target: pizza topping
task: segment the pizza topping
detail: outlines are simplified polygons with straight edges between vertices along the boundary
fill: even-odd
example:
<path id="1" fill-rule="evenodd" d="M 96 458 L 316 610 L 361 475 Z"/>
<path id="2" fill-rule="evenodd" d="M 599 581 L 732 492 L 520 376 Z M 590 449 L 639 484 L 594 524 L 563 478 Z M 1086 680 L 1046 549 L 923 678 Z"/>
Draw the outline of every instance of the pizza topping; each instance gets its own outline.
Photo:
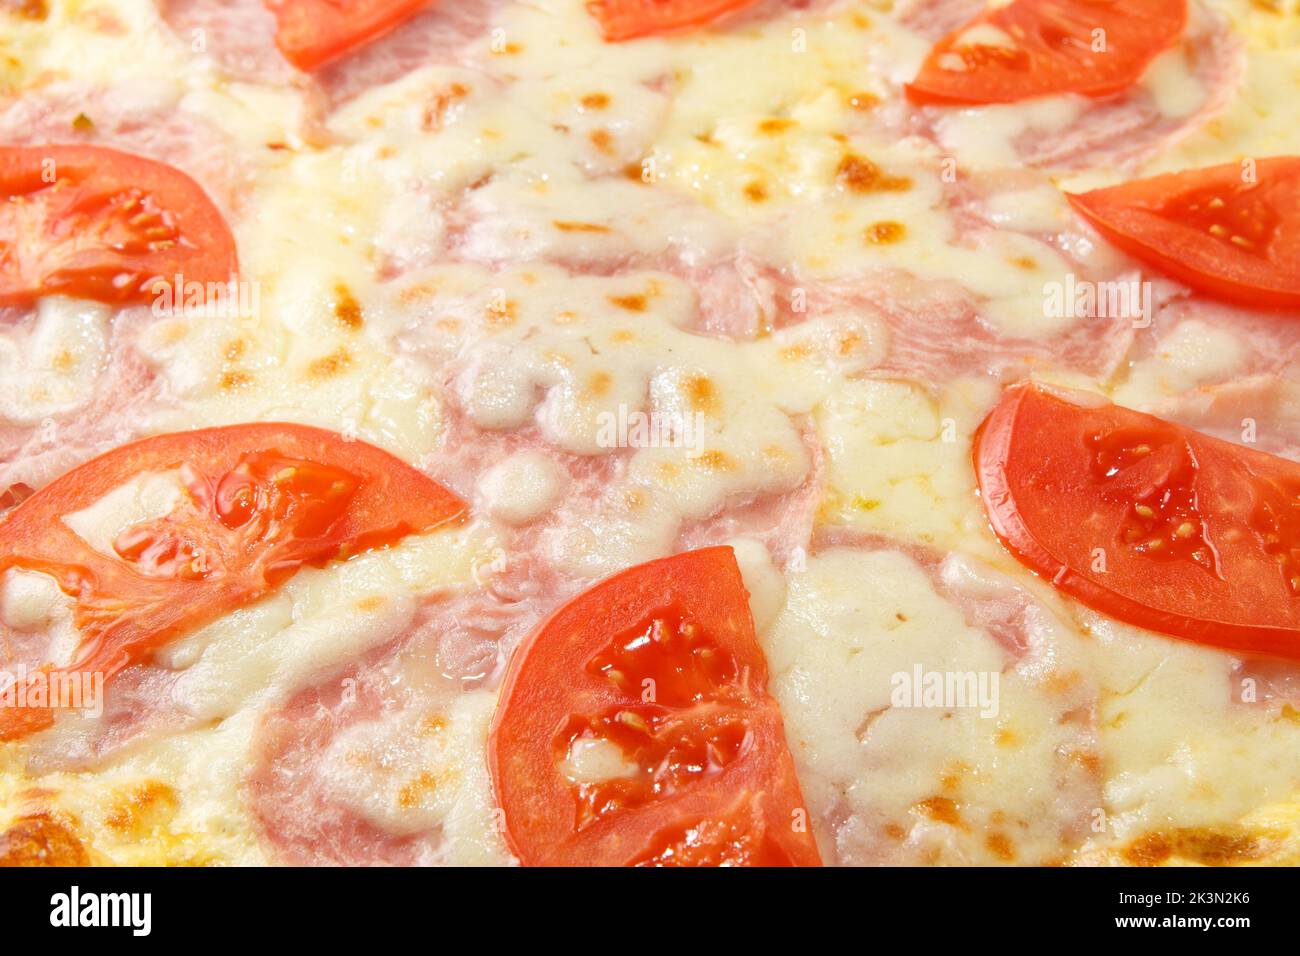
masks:
<path id="1" fill-rule="evenodd" d="M 732 549 L 723 547 L 690 552 L 630 569 L 577 596 L 536 629 L 512 659 L 490 738 L 490 766 L 510 845 L 525 865 L 818 865 L 817 848 L 808 830 L 778 707 L 766 691 L 766 664 L 755 637 L 746 595 Z"/>
<path id="2" fill-rule="evenodd" d="M 701 705 L 742 696 L 735 661 L 727 652 L 674 611 L 661 612 L 612 642 L 589 661 L 586 671 L 610 681 L 623 695 L 635 698 L 652 689 L 655 705 L 613 705 L 596 715 L 575 715 L 557 740 L 564 756 L 578 743 L 593 740 L 611 742 L 636 765 L 632 776 L 579 785 L 578 830 L 612 811 L 671 795 L 680 789 L 715 776 L 740 756 L 747 741 L 746 724 L 734 715 Z"/>
<path id="3" fill-rule="evenodd" d="M 1275 561 L 1283 582 L 1293 598 L 1300 597 L 1300 473 L 1278 478 L 1276 482 L 1261 489 L 1261 494 L 1248 519 L 1248 525 L 1258 537 L 1266 553 Z"/>
<path id="4" fill-rule="evenodd" d="M 0 147 L 0 193 L 6 200 L 0 208 L 0 305 L 27 305 L 45 295 L 69 295 L 111 303 L 145 302 L 154 298 L 154 283 L 182 275 L 186 283 L 228 283 L 238 269 L 234 240 L 220 212 L 199 185 L 182 172 L 164 164 L 107 148 L 88 146 L 45 146 L 37 147 Z"/>
<path id="5" fill-rule="evenodd" d="M 1206 539 L 1205 518 L 1200 512 L 1195 483 L 1199 466 L 1186 442 L 1176 440 L 1161 442 L 1146 430 L 1129 431 L 1121 430 L 1092 434 L 1087 441 L 1094 451 L 1093 472 L 1102 496 L 1125 505 L 1126 512 L 1119 533 L 1120 541 L 1134 552 L 1155 560 L 1192 560 L 1210 570 L 1217 569 L 1217 554 Z M 1162 459 L 1160 479 L 1153 483 L 1148 479 L 1152 462 Z"/>
<path id="6" fill-rule="evenodd" d="M 1015 0 L 1009 4 L 993 6 L 973 22 L 947 35 L 933 47 L 914 80 L 905 89 L 910 100 L 922 104 L 984 104 L 1013 102 L 1070 92 L 1098 98 L 1121 93 L 1138 80 L 1152 59 L 1179 40 L 1187 23 L 1187 0 Z"/>
<path id="7" fill-rule="evenodd" d="M 60 867 L 89 866 L 90 858 L 86 848 L 75 832 L 48 814 L 39 813 L 22 816 L 0 833 L 0 867 Z"/>
<path id="8" fill-rule="evenodd" d="M 777 840 L 771 838 L 761 807 L 754 801 L 740 799 L 736 808 L 703 819 L 676 824 L 655 835 L 645 853 L 634 861 L 635 866 L 668 866 L 713 867 L 728 865 L 767 866 L 790 866 L 792 861 Z"/>
<path id="9" fill-rule="evenodd" d="M 982 497 L 994 531 L 1020 561 L 1087 605 L 1126 622 L 1179 637 L 1248 654 L 1300 660 L 1300 464 L 1221 440 L 1120 406 L 1091 403 L 1079 405 L 1041 387 L 1027 384 L 1010 388 L 982 426 L 975 445 L 975 464 Z"/>
<path id="10" fill-rule="evenodd" d="M 320 429 L 284 424 L 250 424 L 159 436 L 123 446 L 77 468 L 32 495 L 0 520 L 0 572 L 15 568 L 48 574 L 72 599 L 81 644 L 66 671 L 102 675 L 105 681 L 128 665 L 148 659 L 161 645 L 261 596 L 307 565 L 317 566 L 433 528 L 461 514 L 464 504 L 434 481 L 382 450 Z M 129 526 L 114 538 L 110 555 L 104 553 L 74 531 L 70 517 L 142 473 L 177 472 L 184 492 L 165 515 Z M 50 725 L 54 716 L 48 708 L 28 707 L 0 713 L 0 740 L 21 737 Z"/>
<path id="11" fill-rule="evenodd" d="M 763 639 L 770 660 L 781 664 L 771 690 L 781 703 L 789 740 L 799 741 L 800 779 L 815 818 L 825 827 L 838 865 L 1048 865 L 1089 838 L 1090 809 L 1103 804 L 1098 755 L 1097 691 L 1090 665 L 1094 647 L 1019 581 L 965 554 L 830 525 L 797 573 L 787 575 L 783 605 Z"/>
<path id="12" fill-rule="evenodd" d="M 266 5 L 277 19 L 276 44 L 287 59 L 300 70 L 311 71 L 340 58 L 388 33 L 430 4 L 431 0 L 266 0 Z"/>
<path id="13" fill-rule="evenodd" d="M 605 41 L 619 42 L 643 37 L 670 33 L 700 26 L 752 5 L 755 0 L 596 0 L 588 4 L 588 9 L 599 22 Z"/>
<path id="14" fill-rule="evenodd" d="M 1277 157 L 1162 175 L 1068 196 L 1071 203 L 1103 236 L 1139 260 L 1206 294 L 1251 307 L 1300 308 L 1300 157 Z"/>

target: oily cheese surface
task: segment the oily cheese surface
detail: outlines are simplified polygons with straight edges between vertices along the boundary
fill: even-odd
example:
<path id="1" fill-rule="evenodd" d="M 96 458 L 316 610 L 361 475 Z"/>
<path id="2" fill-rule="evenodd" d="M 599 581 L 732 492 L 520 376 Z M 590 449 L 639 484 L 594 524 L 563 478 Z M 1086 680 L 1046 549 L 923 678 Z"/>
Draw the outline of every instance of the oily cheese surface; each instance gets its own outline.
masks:
<path id="1" fill-rule="evenodd" d="M 901 96 L 954 4 L 881 0 L 766 3 L 710 29 L 606 45 L 581 0 L 449 2 L 351 60 L 309 77 L 279 59 L 260 3 L 200 0 L 45 0 L 0 6 L 0 127 L 7 142 L 97 142 L 154 156 L 192 173 L 229 219 L 254 307 L 237 316 L 162 314 L 54 297 L 0 323 L 0 488 L 40 485 L 93 454 L 133 437 L 217 424 L 279 420 L 315 424 L 375 443 L 439 479 L 472 504 L 468 523 L 296 576 L 269 596 L 171 644 L 133 678 L 127 711 L 63 716 L 49 732 L 0 747 L 0 862 L 205 865 L 327 861 L 509 865 L 486 770 L 486 734 L 509 651 L 558 600 L 623 567 L 708 543 L 735 546 L 823 859 L 841 864 L 1295 864 L 1300 843 L 1300 676 L 1124 626 L 1073 604 L 1012 561 L 989 532 L 969 464 L 972 435 L 1005 384 L 1026 377 L 1089 390 L 1232 438 L 1247 418 L 1267 450 L 1300 456 L 1294 333 L 1143 274 L 1074 219 L 1061 192 L 1196 166 L 1300 152 L 1300 12 L 1291 0 L 1193 0 L 1189 43 L 1160 55 L 1126 101 L 1102 109 L 1073 97 L 931 114 Z M 78 646 L 68 600 L 42 575 L 10 571 L 0 582 L 5 639 L 66 662 Z M 95 548 L 176 500 L 176 475 L 145 475 L 64 521 Z M 1149 280 L 1153 320 L 1136 327 L 1051 308 L 1049 290 L 1096 279 Z M 908 706 L 894 698 L 899 673 L 998 674 L 997 707 Z M 691 425 L 690 442 L 611 443 L 607 425 L 650 413 Z M 313 816 L 370 836 L 334 846 L 311 826 Z M 574 755 L 595 777 L 623 772 L 615 754 Z M 290 833 L 273 809 L 297 793 L 306 824 Z M 319 699 L 319 726 L 298 718 Z"/>

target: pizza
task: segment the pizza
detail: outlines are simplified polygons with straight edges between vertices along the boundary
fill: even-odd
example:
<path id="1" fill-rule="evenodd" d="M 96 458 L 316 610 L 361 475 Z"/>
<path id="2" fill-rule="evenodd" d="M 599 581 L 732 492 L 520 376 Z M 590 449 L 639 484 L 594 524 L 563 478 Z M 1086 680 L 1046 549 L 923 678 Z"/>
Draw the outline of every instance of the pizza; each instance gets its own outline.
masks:
<path id="1" fill-rule="evenodd" d="M 1279 864 L 1300 862 L 1300 374 L 1300 6 L 1289 0 L 7 0 L 0 4 L 0 813 L 0 862 L 13 865 L 349 865 L 715 866 Z"/>

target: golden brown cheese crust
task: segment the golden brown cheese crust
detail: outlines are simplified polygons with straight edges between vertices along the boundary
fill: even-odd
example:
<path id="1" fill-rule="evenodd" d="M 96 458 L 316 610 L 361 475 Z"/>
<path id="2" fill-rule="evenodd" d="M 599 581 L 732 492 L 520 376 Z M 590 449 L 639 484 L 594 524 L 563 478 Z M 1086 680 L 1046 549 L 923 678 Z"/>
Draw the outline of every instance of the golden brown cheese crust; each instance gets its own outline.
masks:
<path id="1" fill-rule="evenodd" d="M 70 827 L 46 814 L 37 814 L 17 819 L 0 834 L 0 867 L 53 867 L 86 866 L 90 864 L 90 856 L 82 842 Z"/>

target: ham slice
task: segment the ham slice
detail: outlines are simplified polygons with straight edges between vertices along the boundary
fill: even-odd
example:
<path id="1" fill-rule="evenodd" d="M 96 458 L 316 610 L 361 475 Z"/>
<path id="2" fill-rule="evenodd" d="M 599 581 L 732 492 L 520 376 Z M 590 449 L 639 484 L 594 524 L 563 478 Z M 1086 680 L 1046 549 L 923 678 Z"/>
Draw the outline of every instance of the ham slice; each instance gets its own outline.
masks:
<path id="1" fill-rule="evenodd" d="M 343 59 L 322 68 L 314 77 L 331 104 L 342 103 L 373 87 L 389 83 L 418 68 L 432 64 L 463 65 L 467 60 L 468 48 L 475 43 L 486 46 L 495 16 L 505 5 L 504 0 L 458 0 L 458 2 L 436 2 L 391 32 Z"/>
<path id="2" fill-rule="evenodd" d="M 247 803 L 277 861 L 292 865 L 414 865 L 431 856 L 437 841 L 437 833 L 396 836 L 365 820 L 360 814 L 331 802 L 319 774 L 319 755 L 339 733 L 352 724 L 376 718 L 385 708 L 394 706 L 391 686 L 387 686 L 380 664 L 393 647 L 368 657 L 332 679 L 302 690 L 263 723 L 254 751 L 260 756 L 247 777 Z"/>
<path id="3" fill-rule="evenodd" d="M 210 57 L 218 67 L 235 79 L 269 85 L 293 84 L 300 75 L 283 57 L 275 45 L 275 19 L 262 0 L 161 0 L 162 15 L 179 40 L 189 45 L 197 54 Z"/>
<path id="4" fill-rule="evenodd" d="M 166 390 L 152 367 L 138 354 L 135 343 L 153 318 L 146 308 L 136 307 L 118 311 L 111 320 L 109 359 L 98 374 L 84 403 L 37 421 L 6 421 L 4 410 L 0 408 L 0 513 L 19 502 L 21 498 L 78 464 L 140 435 L 149 410 L 166 403 Z M 20 327 L 31 323 L 30 315 L 23 321 L 0 324 L 0 337 L 16 336 Z"/>
<path id="5" fill-rule="evenodd" d="M 327 107 L 338 105 L 374 87 L 393 82 L 413 70 L 427 65 L 460 63 L 469 44 L 486 39 L 493 19 L 503 0 L 463 0 L 433 4 L 386 35 L 311 74 L 303 74 L 283 58 L 275 44 L 275 19 L 261 0 L 163 0 L 163 15 L 178 37 L 191 45 L 199 44 L 224 72 L 238 80 L 272 86 L 295 86 Z"/>
<path id="6" fill-rule="evenodd" d="M 244 785 L 247 804 L 275 861 L 293 865 L 409 865 L 463 861 L 454 828 L 460 825 L 473 831 L 481 852 L 503 856 L 504 850 L 491 831 L 486 778 L 479 751 L 492 696 L 478 687 L 497 682 L 507 650 L 530 629 L 560 592 L 540 593 L 546 573 L 522 564 L 519 570 L 485 571 L 485 586 L 465 593 L 426 600 L 411 627 L 393 641 L 293 695 L 264 714 L 251 750 L 255 757 Z M 445 738 L 457 736 L 467 707 L 480 719 L 471 726 L 467 754 L 449 754 Z M 439 809 L 454 789 L 461 822 L 447 822 Z M 478 804 L 481 819 L 466 822 L 466 800 Z M 367 765 L 360 777 L 350 771 L 360 763 Z"/>

